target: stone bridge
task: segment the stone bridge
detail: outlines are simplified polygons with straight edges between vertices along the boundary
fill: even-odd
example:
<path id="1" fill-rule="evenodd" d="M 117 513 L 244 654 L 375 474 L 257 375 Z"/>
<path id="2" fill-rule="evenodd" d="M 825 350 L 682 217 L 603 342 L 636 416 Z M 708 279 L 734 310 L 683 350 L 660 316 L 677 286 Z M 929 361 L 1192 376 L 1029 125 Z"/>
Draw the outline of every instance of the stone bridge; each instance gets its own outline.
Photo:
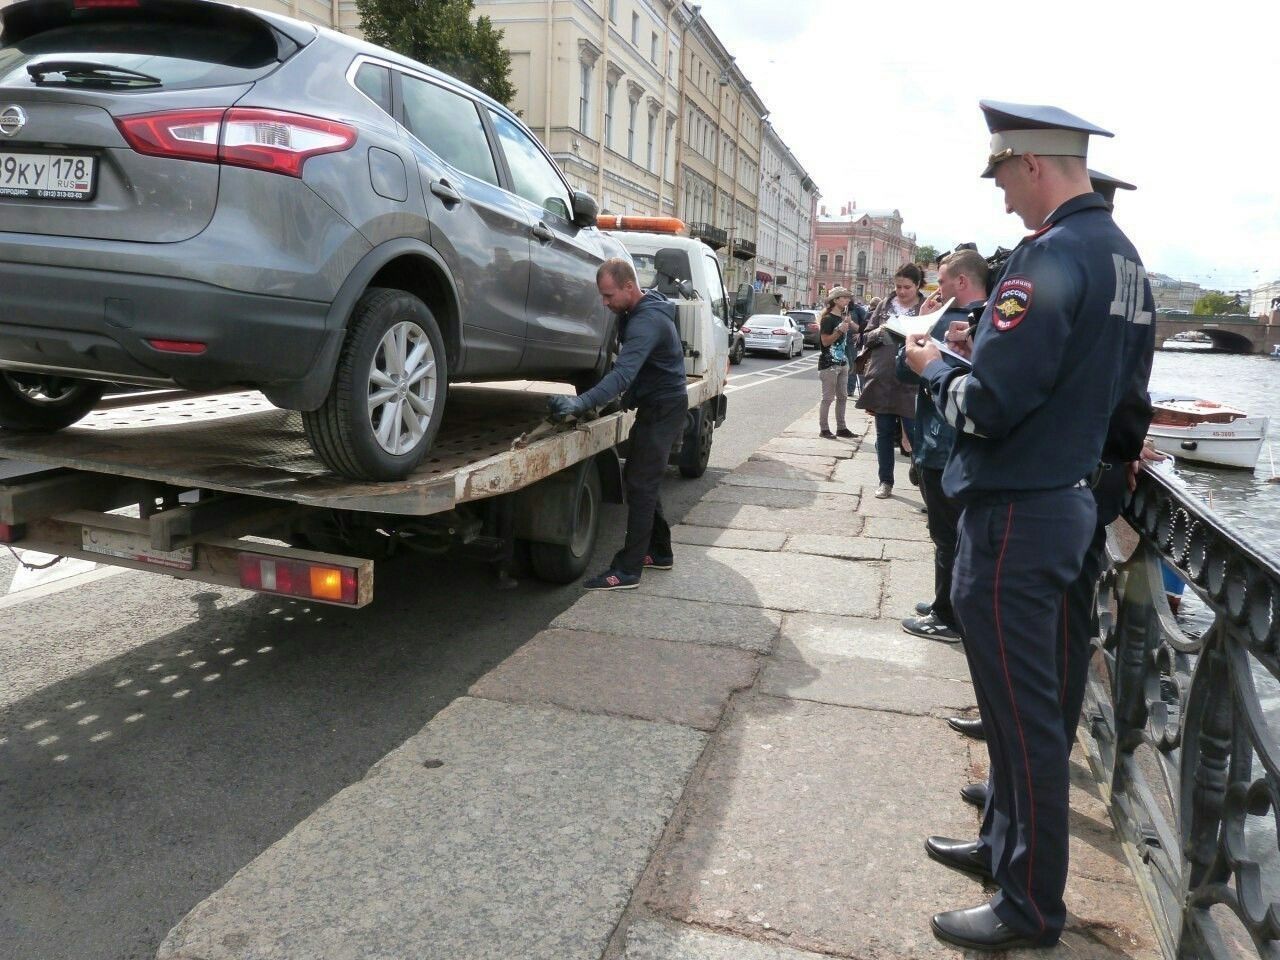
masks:
<path id="1" fill-rule="evenodd" d="M 1280 317 L 1274 312 L 1269 318 L 1236 316 L 1201 316 L 1156 312 L 1156 347 L 1161 350 L 1163 342 L 1178 334 L 1188 332 L 1201 332 L 1211 339 L 1214 349 L 1223 352 L 1246 354 L 1253 353 L 1259 354 L 1269 352 L 1273 343 L 1280 343 Z"/>

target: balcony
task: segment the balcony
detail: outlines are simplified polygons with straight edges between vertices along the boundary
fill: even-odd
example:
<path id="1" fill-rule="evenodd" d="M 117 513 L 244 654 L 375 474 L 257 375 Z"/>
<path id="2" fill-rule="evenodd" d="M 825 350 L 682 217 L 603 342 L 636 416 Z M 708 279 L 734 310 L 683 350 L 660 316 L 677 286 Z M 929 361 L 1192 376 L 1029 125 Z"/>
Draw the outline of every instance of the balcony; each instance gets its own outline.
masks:
<path id="1" fill-rule="evenodd" d="M 718 228 L 706 223 L 694 222 L 688 225 L 690 237 L 701 240 L 713 249 L 718 250 L 726 246 L 728 242 L 728 235 L 726 230 Z"/>
<path id="2" fill-rule="evenodd" d="M 750 260 L 755 258 L 757 250 L 756 244 L 752 241 L 741 238 L 735 238 L 731 246 L 731 253 L 733 257 L 743 260 Z"/>

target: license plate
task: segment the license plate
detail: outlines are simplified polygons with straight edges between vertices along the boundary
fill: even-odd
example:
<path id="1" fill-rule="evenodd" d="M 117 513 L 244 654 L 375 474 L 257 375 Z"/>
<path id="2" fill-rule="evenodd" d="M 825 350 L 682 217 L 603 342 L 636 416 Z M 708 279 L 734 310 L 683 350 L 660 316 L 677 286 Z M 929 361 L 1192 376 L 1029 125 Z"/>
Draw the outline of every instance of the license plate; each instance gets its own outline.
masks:
<path id="1" fill-rule="evenodd" d="M 94 196 L 96 174 L 96 158 L 90 156 L 4 152 L 0 150 L 0 196 L 57 200 L 88 201 Z"/>
<path id="2" fill-rule="evenodd" d="M 194 566 L 194 548 L 188 547 L 173 551 L 162 551 L 151 548 L 149 538 L 121 531 L 100 528 L 82 527 L 82 549 L 86 552 L 95 553 L 175 569 L 192 570 Z"/>

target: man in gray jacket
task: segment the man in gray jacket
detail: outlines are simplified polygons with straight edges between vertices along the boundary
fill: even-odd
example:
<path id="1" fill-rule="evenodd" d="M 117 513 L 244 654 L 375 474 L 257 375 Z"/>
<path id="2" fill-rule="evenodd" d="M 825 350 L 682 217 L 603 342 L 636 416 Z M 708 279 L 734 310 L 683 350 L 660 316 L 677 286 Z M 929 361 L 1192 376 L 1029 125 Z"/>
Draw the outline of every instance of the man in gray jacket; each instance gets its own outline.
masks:
<path id="1" fill-rule="evenodd" d="M 637 409 L 624 472 L 628 508 L 626 541 L 606 571 L 583 582 L 588 590 L 635 589 L 644 569 L 670 570 L 673 566 L 672 540 L 659 497 L 660 482 L 671 451 L 686 425 L 688 401 L 683 348 L 679 337 L 675 305 L 655 291 L 641 290 L 632 264 L 616 257 L 602 264 L 597 273 L 597 286 L 605 306 L 619 317 L 620 350 L 613 369 L 595 386 L 577 397 L 553 396 L 547 399 L 552 420 L 574 418 L 621 396 L 625 407 Z"/>

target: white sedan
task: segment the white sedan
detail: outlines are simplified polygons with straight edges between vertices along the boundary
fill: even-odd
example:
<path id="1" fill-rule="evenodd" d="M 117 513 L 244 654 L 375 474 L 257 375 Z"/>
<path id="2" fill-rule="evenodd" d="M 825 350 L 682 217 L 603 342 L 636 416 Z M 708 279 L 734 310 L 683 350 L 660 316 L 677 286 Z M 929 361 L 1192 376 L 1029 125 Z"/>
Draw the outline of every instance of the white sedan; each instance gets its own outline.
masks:
<path id="1" fill-rule="evenodd" d="M 747 318 L 741 329 L 745 339 L 745 347 L 747 351 L 769 351 L 781 353 L 788 358 L 804 354 L 804 335 L 793 319 L 785 315 L 769 314 L 756 314 Z"/>

